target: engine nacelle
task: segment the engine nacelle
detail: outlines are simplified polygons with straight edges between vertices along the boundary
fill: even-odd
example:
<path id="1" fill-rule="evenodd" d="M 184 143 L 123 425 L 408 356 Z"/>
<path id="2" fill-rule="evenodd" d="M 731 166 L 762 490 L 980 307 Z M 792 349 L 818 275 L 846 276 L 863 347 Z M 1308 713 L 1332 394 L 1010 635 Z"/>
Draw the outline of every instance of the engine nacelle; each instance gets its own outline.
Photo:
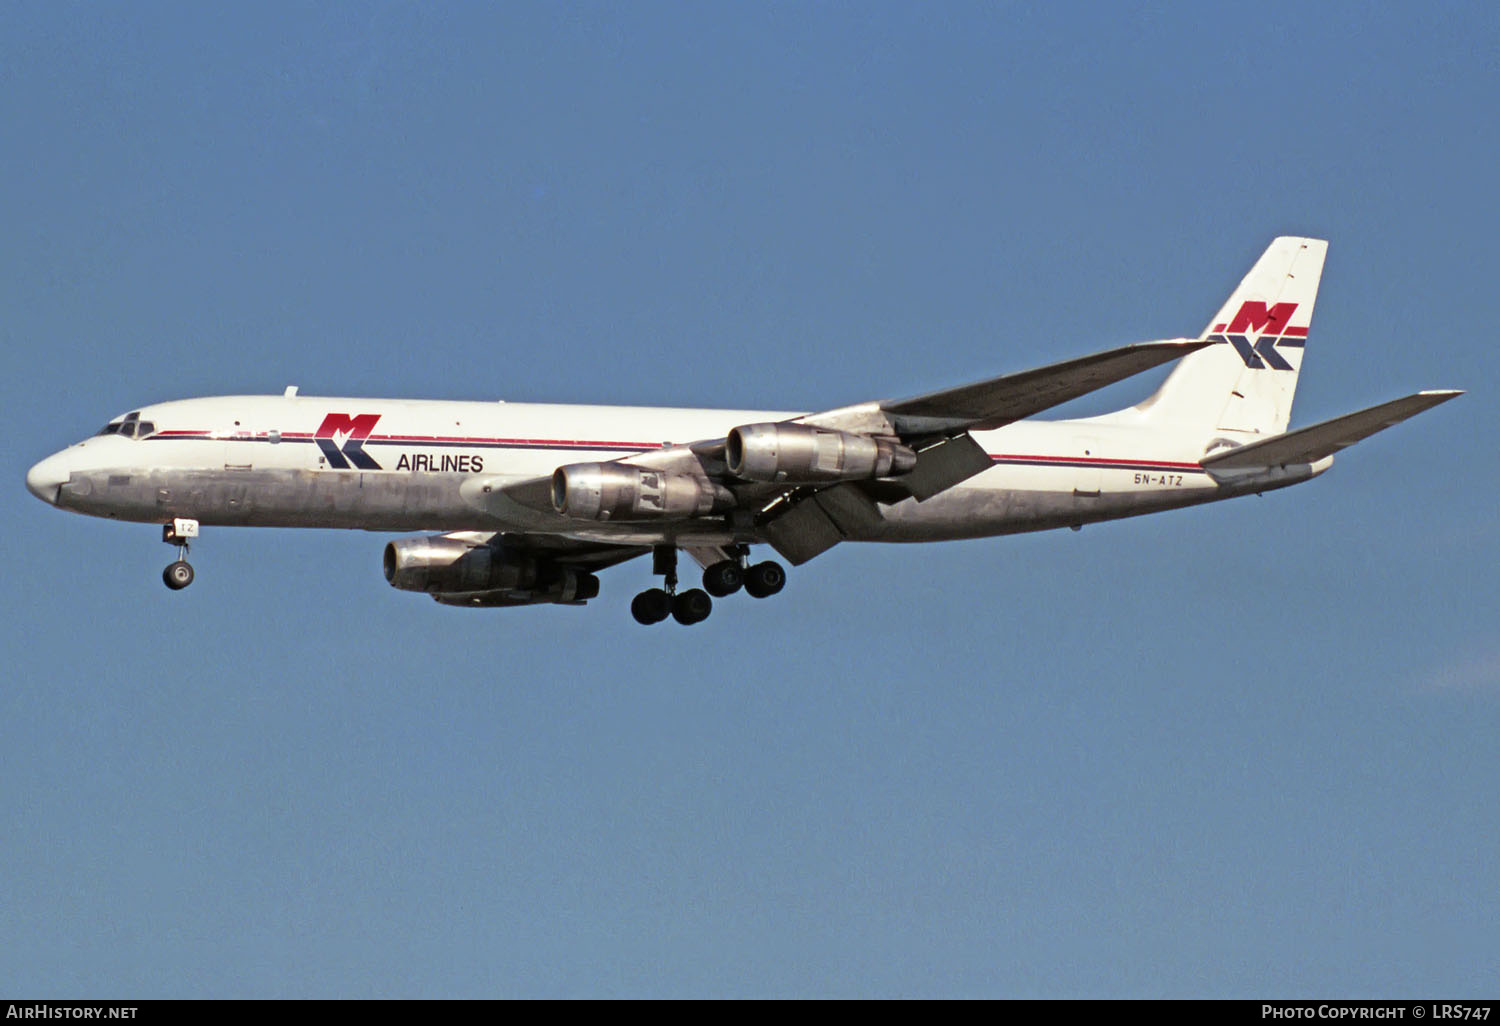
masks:
<path id="1" fill-rule="evenodd" d="M 893 438 L 874 437 L 798 424 L 765 423 L 737 427 L 729 431 L 726 448 L 726 462 L 732 475 L 748 481 L 805 483 L 882 478 L 908 473 L 916 464 L 916 453 Z"/>
<path id="2" fill-rule="evenodd" d="M 486 607 L 582 602 L 598 596 L 601 584 L 594 574 L 488 544 L 470 542 L 460 538 L 442 535 L 389 542 L 384 553 L 384 575 L 391 585 L 399 589 L 430 593 L 441 604 Z"/>
<path id="3" fill-rule="evenodd" d="M 725 487 L 704 479 L 615 463 L 584 463 L 560 467 L 554 473 L 552 483 L 552 503 L 557 512 L 573 518 L 602 521 L 624 520 L 683 519 L 727 510 L 734 505 L 734 497 Z"/>
<path id="4" fill-rule="evenodd" d="M 432 597 L 441 604 L 474 608 L 509 607 L 536 604 L 579 604 L 598 596 L 600 589 L 599 579 L 586 571 L 554 566 L 544 567 L 542 579 L 535 588 L 519 591 L 493 591 L 478 593 L 436 593 Z"/>
<path id="5" fill-rule="evenodd" d="M 471 543 L 459 538 L 441 536 L 401 539 L 387 543 L 384 554 L 384 574 L 388 582 L 397 589 L 434 593 L 445 592 L 476 592 L 506 589 L 522 590 L 534 587 L 539 579 L 539 562 L 530 555 L 512 553 L 492 545 Z"/>

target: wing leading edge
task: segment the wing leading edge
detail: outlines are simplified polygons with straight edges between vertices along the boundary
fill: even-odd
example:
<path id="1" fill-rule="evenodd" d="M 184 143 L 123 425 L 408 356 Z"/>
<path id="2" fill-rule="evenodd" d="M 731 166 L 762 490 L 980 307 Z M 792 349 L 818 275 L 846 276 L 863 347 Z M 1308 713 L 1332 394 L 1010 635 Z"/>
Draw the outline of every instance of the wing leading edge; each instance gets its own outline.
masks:
<path id="1" fill-rule="evenodd" d="M 901 400 L 879 404 L 901 436 L 953 432 L 961 430 L 994 430 L 1179 358 L 1210 344 L 1204 340 L 1177 339 L 1133 344 L 1039 368 Z"/>
<path id="2" fill-rule="evenodd" d="M 1137 343 L 1018 373 L 1010 374 L 904 399 L 865 403 L 798 418 L 799 423 L 842 430 L 883 431 L 908 440 L 952 435 L 971 430 L 991 430 L 1013 423 L 1189 354 L 1212 343 L 1206 340 L 1185 338 Z"/>

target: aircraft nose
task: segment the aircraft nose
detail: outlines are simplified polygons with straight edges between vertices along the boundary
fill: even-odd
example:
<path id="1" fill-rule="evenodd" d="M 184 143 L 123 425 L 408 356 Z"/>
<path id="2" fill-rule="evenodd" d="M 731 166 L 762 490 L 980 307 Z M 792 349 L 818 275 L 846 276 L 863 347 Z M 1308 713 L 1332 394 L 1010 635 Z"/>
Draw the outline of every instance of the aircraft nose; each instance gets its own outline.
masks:
<path id="1" fill-rule="evenodd" d="M 26 487 L 37 497 L 50 504 L 56 504 L 59 488 L 70 478 L 70 472 L 65 465 L 63 454 L 59 453 L 40 461 L 26 473 Z"/>

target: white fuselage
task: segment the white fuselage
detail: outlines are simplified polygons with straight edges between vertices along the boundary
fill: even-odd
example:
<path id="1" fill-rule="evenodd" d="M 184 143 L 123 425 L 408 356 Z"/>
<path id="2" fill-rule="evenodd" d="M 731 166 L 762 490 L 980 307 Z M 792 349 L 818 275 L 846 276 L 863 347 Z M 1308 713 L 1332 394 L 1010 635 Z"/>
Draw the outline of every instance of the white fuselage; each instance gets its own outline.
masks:
<path id="1" fill-rule="evenodd" d="M 546 508 L 480 501 L 510 484 L 547 477 L 560 465 L 621 458 L 671 445 L 724 437 L 734 426 L 799 417 L 792 412 L 310 397 L 289 395 L 190 399 L 142 407 L 136 420 L 143 438 L 101 434 L 69 447 L 33 467 L 26 480 L 34 494 L 60 507 L 97 516 L 160 524 L 187 517 L 206 525 L 292 526 L 404 531 L 492 531 L 546 534 L 599 542 L 709 544 L 757 540 L 716 517 L 670 522 L 603 523 L 571 519 Z M 1197 464 L 1214 440 L 1198 431 L 1171 430 L 1128 410 L 1086 420 L 1024 421 L 974 436 L 993 460 L 994 467 L 922 503 L 909 499 L 881 506 L 882 523 L 855 540 L 906 542 L 978 537 L 1069 526 L 1189 505 L 1292 484 L 1326 470 L 1331 460 L 1218 482 Z"/>

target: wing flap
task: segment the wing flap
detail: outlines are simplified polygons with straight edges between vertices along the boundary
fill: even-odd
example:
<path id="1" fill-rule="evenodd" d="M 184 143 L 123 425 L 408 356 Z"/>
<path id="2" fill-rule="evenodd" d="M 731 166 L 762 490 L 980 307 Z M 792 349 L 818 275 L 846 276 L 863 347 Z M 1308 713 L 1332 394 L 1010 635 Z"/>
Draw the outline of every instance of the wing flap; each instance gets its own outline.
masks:
<path id="1" fill-rule="evenodd" d="M 910 473 L 894 480 L 894 484 L 904 489 L 920 502 L 928 499 L 991 467 L 992 461 L 989 455 L 969 433 L 965 432 L 919 451 L 916 465 Z"/>
<path id="2" fill-rule="evenodd" d="M 1320 423 L 1205 457 L 1199 463 L 1209 471 L 1278 466 L 1316 462 L 1376 433 L 1462 394 L 1462 390 L 1431 390 L 1421 392 Z"/>
<path id="3" fill-rule="evenodd" d="M 849 537 L 869 534 L 884 520 L 875 502 L 853 483 L 847 482 L 820 490 L 788 504 L 787 510 L 774 516 L 762 525 L 762 530 L 772 547 L 795 566 L 804 563 Z"/>
<path id="4" fill-rule="evenodd" d="M 794 566 L 801 565 L 845 539 L 843 533 L 813 496 L 793 505 L 785 512 L 764 524 L 761 529 L 771 546 Z"/>

